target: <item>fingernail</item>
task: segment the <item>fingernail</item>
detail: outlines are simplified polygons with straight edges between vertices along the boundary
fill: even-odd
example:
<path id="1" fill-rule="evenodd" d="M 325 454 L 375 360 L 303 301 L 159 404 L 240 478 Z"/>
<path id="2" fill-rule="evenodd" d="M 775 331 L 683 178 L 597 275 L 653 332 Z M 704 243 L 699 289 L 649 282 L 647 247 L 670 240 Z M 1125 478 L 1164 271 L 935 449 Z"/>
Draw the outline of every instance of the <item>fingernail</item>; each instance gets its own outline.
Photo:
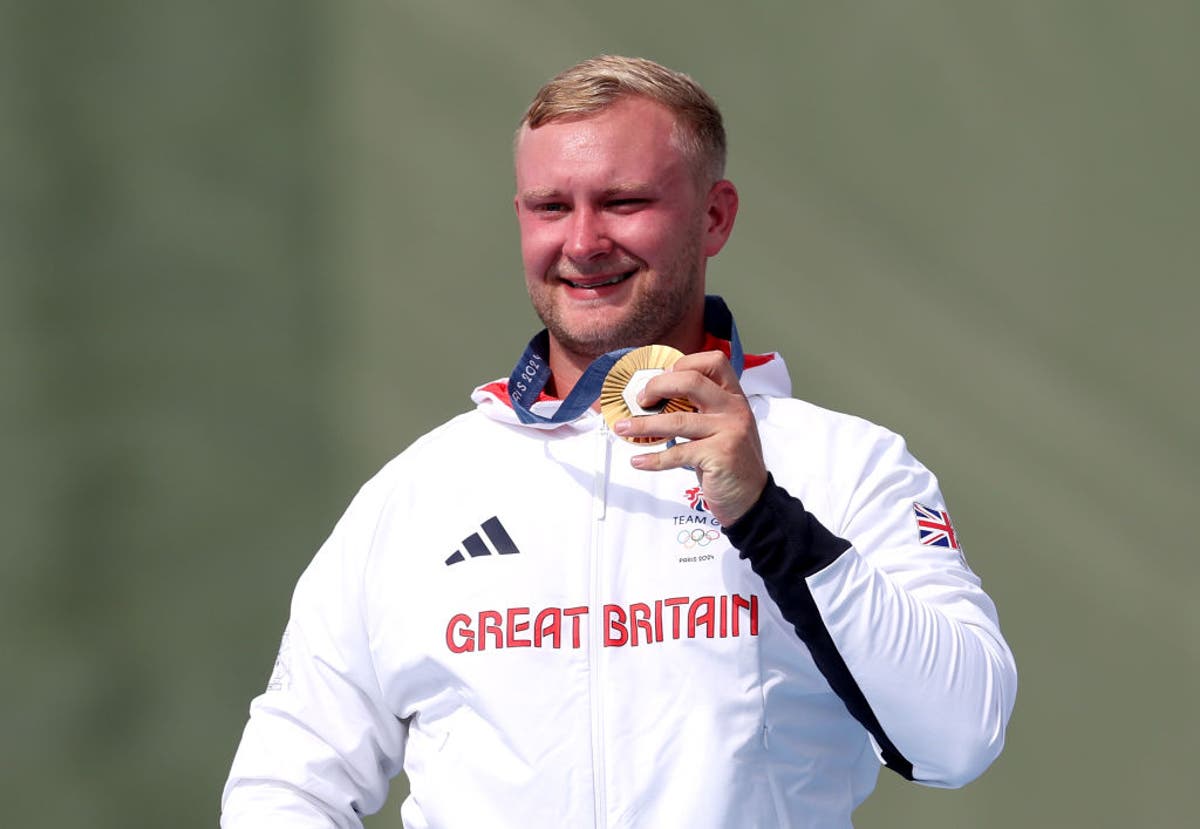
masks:
<path id="1" fill-rule="evenodd" d="M 619 435 L 624 435 L 629 433 L 631 429 L 631 422 L 627 419 L 619 420 L 613 424 L 613 431 Z"/>

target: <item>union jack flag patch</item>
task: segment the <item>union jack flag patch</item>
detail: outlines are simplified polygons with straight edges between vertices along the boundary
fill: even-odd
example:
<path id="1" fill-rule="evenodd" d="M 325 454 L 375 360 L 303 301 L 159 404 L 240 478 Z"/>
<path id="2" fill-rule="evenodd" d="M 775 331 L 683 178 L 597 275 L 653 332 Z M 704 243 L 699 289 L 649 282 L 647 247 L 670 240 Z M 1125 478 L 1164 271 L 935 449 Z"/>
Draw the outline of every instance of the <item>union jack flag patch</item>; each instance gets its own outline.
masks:
<path id="1" fill-rule="evenodd" d="M 962 552 L 948 512 L 932 508 L 914 501 L 914 507 L 919 533 L 920 544 L 941 547 Z"/>

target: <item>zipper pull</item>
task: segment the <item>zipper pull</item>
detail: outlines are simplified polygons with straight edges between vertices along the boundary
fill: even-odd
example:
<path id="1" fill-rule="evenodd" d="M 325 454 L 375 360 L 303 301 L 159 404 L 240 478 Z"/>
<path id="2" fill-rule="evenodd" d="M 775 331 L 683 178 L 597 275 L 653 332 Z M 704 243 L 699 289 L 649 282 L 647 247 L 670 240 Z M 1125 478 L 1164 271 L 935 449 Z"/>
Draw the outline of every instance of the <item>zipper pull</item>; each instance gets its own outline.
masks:
<path id="1" fill-rule="evenodd" d="M 593 500 L 593 509 L 594 519 L 601 522 L 606 518 L 608 481 L 611 456 L 611 446 L 615 436 L 609 431 L 606 421 L 601 419 L 598 431 L 599 438 L 596 457 L 594 463 Z"/>

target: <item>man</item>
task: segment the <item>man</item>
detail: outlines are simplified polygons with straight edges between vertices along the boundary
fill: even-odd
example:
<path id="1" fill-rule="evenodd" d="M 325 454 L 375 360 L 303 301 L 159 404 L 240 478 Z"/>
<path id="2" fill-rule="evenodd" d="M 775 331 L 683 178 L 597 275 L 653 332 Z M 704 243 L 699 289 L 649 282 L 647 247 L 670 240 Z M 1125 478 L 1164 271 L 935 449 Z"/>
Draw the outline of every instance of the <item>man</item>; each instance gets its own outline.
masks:
<path id="1" fill-rule="evenodd" d="M 780 355 L 744 355 L 724 303 L 705 296 L 705 264 L 727 241 L 738 210 L 737 190 L 723 177 L 725 136 L 715 104 L 691 79 L 648 61 L 604 56 L 568 69 L 542 89 L 527 112 L 515 141 L 516 207 L 528 292 L 548 331 L 535 338 L 511 377 L 476 389 L 476 408 L 420 439 L 366 484 L 298 584 L 278 664 L 267 691 L 256 700 L 224 794 L 223 827 L 350 827 L 383 804 L 389 779 L 404 769 L 412 788 L 401 809 L 406 827 L 840 827 L 872 789 L 881 762 L 910 779 L 934 786 L 960 786 L 981 773 L 999 753 L 1016 689 L 1015 668 L 990 601 L 965 563 L 934 477 L 906 452 L 902 439 L 874 425 L 794 400 Z M 686 354 L 665 371 L 650 374 L 630 410 L 655 412 L 655 401 L 682 399 L 694 409 L 616 419 L 610 432 L 592 404 L 613 350 L 651 344 L 672 346 Z M 665 449 L 631 441 L 669 437 Z"/>

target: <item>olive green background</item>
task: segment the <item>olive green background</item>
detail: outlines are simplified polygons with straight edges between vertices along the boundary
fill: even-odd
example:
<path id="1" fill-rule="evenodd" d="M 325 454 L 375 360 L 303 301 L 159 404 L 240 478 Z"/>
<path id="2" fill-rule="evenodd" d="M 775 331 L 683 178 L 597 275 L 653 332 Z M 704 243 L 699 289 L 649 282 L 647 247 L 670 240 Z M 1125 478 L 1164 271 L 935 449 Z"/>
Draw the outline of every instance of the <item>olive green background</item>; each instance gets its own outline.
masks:
<path id="1" fill-rule="evenodd" d="M 1191 538 L 1198 491 L 1197 371 L 1200 7 L 1191 2 L 759 2 L 733 3 L 229 0 L 203 2 L 41 2 L 0 4 L 0 799 L 5 826 L 210 827 L 250 698 L 266 684 L 293 583 L 360 483 L 419 434 L 466 406 L 471 386 L 506 373 L 536 324 L 523 293 L 511 198 L 510 133 L 533 90 L 565 65 L 602 51 L 646 55 L 694 74 L 723 105 L 743 207 L 732 242 L 710 268 L 710 288 L 729 299 L 749 349 L 782 351 L 792 368 L 798 396 L 890 425 L 939 476 L 972 564 L 997 602 L 1022 678 L 1006 751 L 986 776 L 960 792 L 921 789 L 884 772 L 876 795 L 855 815 L 858 827 L 1178 827 L 1194 820 L 1200 689 L 1200 572 Z M 399 786 L 371 827 L 398 827 Z"/>

